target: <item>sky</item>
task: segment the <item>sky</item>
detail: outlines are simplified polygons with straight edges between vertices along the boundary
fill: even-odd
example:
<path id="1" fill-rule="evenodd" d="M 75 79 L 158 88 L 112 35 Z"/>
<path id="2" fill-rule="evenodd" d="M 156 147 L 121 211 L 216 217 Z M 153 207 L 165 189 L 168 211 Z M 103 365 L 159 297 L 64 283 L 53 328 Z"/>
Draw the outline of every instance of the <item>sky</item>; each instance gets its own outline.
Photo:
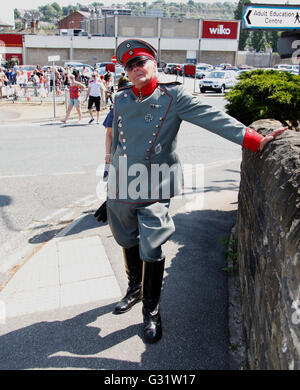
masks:
<path id="1" fill-rule="evenodd" d="M 10 0 L 8 5 L 2 4 L 1 8 L 4 7 L 24 9 L 36 9 L 40 6 L 53 3 L 55 0 Z M 125 4 L 130 0 L 80 0 L 79 3 L 85 5 L 90 4 L 95 1 L 103 3 L 107 6 L 110 6 L 112 3 Z M 285 4 L 287 0 L 252 0 L 252 3 L 273 4 Z M 73 5 L 77 3 L 77 1 L 67 0 L 56 0 L 57 2 L 60 6 Z M 300 0 L 289 0 L 289 4 L 300 4 Z M 222 1 L 220 0 L 201 0 L 201 2 L 218 1 Z M 151 3 L 155 0 L 145 0 L 147 3 Z M 237 0 L 224 0 L 231 2 L 237 2 Z M 180 0 L 178 2 L 186 2 L 189 0 Z M 178 0 L 166 0 L 166 2 L 176 1 Z M 142 2 L 143 0 L 138 0 Z"/>

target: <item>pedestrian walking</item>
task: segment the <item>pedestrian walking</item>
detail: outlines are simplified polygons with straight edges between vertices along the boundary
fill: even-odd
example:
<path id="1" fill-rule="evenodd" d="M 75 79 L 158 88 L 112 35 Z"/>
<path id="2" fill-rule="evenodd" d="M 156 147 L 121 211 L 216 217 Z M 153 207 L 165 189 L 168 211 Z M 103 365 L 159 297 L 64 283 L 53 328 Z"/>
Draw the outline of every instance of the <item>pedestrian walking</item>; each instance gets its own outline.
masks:
<path id="1" fill-rule="evenodd" d="M 104 76 L 104 81 L 106 88 L 106 103 L 107 105 L 109 100 L 112 104 L 113 102 L 113 91 L 114 93 L 113 81 L 112 76 L 110 72 L 107 72 Z"/>
<path id="2" fill-rule="evenodd" d="M 89 81 L 87 93 L 85 101 L 86 102 L 88 98 L 88 111 L 90 115 L 91 119 L 90 118 L 89 124 L 93 122 L 94 120 L 92 109 L 92 108 L 95 103 L 97 119 L 97 124 L 99 124 L 100 110 L 101 100 L 104 101 L 105 97 L 105 93 L 103 85 L 101 81 L 97 80 L 97 75 L 98 74 L 94 73 L 92 75 L 92 79 Z"/>
<path id="3" fill-rule="evenodd" d="M 114 114 L 107 200 L 94 214 L 99 221 L 108 221 L 110 228 L 117 243 L 123 248 L 125 267 L 128 278 L 128 288 L 126 294 L 115 307 L 114 314 L 126 313 L 135 304 L 142 299 L 143 327 L 144 342 L 155 343 L 162 337 L 162 325 L 159 304 L 164 271 L 165 257 L 161 247 L 171 236 L 175 230 L 173 221 L 169 214 L 170 199 L 181 192 L 182 186 L 182 171 L 179 159 L 175 151 L 178 131 L 183 120 L 197 125 L 255 152 L 261 151 L 267 143 L 283 132 L 286 128 L 277 129 L 265 137 L 234 119 L 221 110 L 215 109 L 192 95 L 178 82 L 162 83 L 158 81 L 157 75 L 156 50 L 147 42 L 135 39 L 123 41 L 117 48 L 116 56 L 119 63 L 123 65 L 133 86 L 124 88 L 115 95 Z M 168 167 L 172 174 L 155 175 L 158 166 Z M 137 185 L 137 177 L 132 174 L 135 170 L 139 180 Z"/>
<path id="4" fill-rule="evenodd" d="M 78 115 L 78 122 L 80 122 L 82 118 L 82 116 L 80 106 L 80 91 L 81 91 L 85 88 L 83 84 L 78 82 L 75 79 L 75 77 L 72 73 L 70 76 L 69 97 L 69 103 L 67 111 L 66 116 L 61 122 L 66 123 L 68 119 L 73 108 L 74 107 L 76 108 Z"/>
<path id="5" fill-rule="evenodd" d="M 3 93 L 2 91 L 5 84 L 5 80 L 7 80 L 5 73 L 3 72 L 1 68 L 0 69 L 0 99 L 4 98 L 3 97 Z"/>
<path id="6" fill-rule="evenodd" d="M 36 97 L 39 95 L 40 81 L 39 72 L 36 71 L 36 69 L 33 73 L 32 82 L 33 80 L 34 93 Z"/>

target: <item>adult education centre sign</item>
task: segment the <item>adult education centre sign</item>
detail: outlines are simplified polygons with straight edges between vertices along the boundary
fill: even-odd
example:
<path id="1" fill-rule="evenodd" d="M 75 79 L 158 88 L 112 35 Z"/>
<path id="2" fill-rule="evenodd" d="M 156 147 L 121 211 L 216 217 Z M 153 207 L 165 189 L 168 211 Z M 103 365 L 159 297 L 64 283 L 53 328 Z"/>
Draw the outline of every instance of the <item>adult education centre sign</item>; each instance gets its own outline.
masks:
<path id="1" fill-rule="evenodd" d="M 300 30 L 300 5 L 276 5 L 254 4 L 245 4 L 243 7 L 243 12 L 242 21 L 244 29 L 259 29 L 288 30 Z"/>

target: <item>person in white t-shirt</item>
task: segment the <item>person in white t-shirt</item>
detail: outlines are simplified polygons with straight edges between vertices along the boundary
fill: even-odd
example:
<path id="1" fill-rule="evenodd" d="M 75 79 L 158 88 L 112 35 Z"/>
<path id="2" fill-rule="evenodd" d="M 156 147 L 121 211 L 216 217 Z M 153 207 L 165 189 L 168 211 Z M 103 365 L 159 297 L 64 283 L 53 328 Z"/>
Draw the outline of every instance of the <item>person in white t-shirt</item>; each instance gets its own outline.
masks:
<path id="1" fill-rule="evenodd" d="M 97 81 L 97 76 L 94 72 L 92 75 L 91 81 L 90 79 L 89 84 L 85 101 L 88 99 L 88 110 L 91 118 L 89 122 L 91 124 L 94 120 L 92 109 L 93 104 L 95 104 L 97 115 L 97 124 L 99 124 L 100 111 L 100 107 L 101 99 L 104 100 L 105 95 L 104 94 L 104 88 L 102 83 L 98 80 Z"/>

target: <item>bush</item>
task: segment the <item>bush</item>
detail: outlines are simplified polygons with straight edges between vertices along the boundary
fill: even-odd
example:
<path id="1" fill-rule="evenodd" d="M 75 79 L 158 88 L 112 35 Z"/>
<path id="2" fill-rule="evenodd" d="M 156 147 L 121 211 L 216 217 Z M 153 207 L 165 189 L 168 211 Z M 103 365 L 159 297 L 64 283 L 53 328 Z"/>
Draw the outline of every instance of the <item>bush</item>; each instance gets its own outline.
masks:
<path id="1" fill-rule="evenodd" d="M 287 72 L 281 72 L 274 70 L 256 70 L 249 72 L 245 72 L 240 75 L 238 84 L 232 90 L 225 95 L 229 103 L 226 106 L 228 114 L 234 117 L 245 125 L 249 125 L 253 122 L 259 119 L 276 119 L 284 124 L 299 130 L 300 118 L 300 77 Z"/>

